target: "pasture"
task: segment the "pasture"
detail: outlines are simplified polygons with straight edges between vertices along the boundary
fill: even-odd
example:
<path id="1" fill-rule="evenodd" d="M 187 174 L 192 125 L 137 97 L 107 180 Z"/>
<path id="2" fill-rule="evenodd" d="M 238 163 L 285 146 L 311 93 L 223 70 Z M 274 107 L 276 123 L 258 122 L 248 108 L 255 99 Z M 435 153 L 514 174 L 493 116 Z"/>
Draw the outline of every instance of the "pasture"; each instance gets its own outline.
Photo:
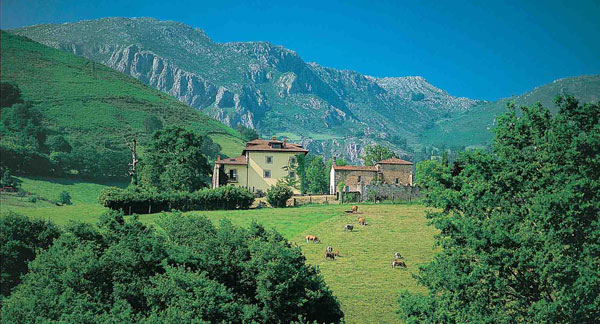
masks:
<path id="1" fill-rule="evenodd" d="M 359 204 L 359 214 L 346 214 L 352 205 L 329 204 L 325 205 L 310 204 L 291 208 L 269 208 L 228 211 L 200 211 L 187 213 L 205 215 L 216 223 L 225 217 L 238 226 L 247 226 L 254 220 L 268 228 L 274 228 L 291 241 L 301 247 L 309 263 L 318 266 L 326 281 L 340 301 L 348 323 L 390 323 L 399 321 L 395 313 L 399 294 L 402 290 L 424 291 L 411 275 L 416 273 L 419 265 L 431 260 L 433 253 L 433 239 L 436 230 L 426 224 L 425 207 L 418 204 L 385 204 Z M 33 217 L 41 217 L 62 225 L 72 220 L 95 222 L 106 209 L 96 203 L 97 195 L 104 185 L 77 181 L 20 178 L 24 189 L 51 200 L 56 199 L 62 190 L 70 191 L 74 205 L 66 206 L 57 206 L 44 200 L 31 203 L 24 197 L 18 197 L 13 194 L 2 194 L 1 211 L 10 210 Z M 407 265 L 407 269 L 391 269 L 395 251 L 401 253 Z M 340 252 L 340 256 L 333 261 L 324 259 L 324 255 L 327 245 Z M 139 215 L 140 221 L 153 225 L 161 214 Z M 305 243 L 305 235 L 317 235 L 322 243 Z M 368 225 L 362 226 L 358 224 L 358 216 L 365 218 Z M 343 229 L 346 224 L 354 224 L 354 230 L 350 232 Z"/>

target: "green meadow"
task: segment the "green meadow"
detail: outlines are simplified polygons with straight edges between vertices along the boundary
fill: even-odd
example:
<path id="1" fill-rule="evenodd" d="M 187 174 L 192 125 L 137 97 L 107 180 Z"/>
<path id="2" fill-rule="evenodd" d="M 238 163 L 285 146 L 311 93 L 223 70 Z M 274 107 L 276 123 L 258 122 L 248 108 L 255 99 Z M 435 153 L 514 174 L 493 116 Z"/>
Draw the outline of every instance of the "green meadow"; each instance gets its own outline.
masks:
<path id="1" fill-rule="evenodd" d="M 228 211 L 196 211 L 188 214 L 203 214 L 216 223 L 225 217 L 238 226 L 246 226 L 255 221 L 278 231 L 293 243 L 300 246 L 309 263 L 318 266 L 327 283 L 340 301 L 348 323 L 389 323 L 398 321 L 395 311 L 399 294 L 404 289 L 424 293 L 424 288 L 418 286 L 412 275 L 416 273 L 419 265 L 431 260 L 434 252 L 433 245 L 435 230 L 428 226 L 425 217 L 425 207 L 419 204 L 385 204 L 359 204 L 359 215 L 344 213 L 352 207 L 346 204 L 308 205 L 292 208 L 269 208 Z M 58 224 L 64 225 L 71 221 L 96 222 L 106 209 L 96 202 L 99 191 L 107 185 L 125 186 L 123 183 L 102 184 L 61 179 L 21 178 L 21 188 L 41 198 L 34 203 L 28 201 L 31 196 L 20 197 L 16 194 L 2 193 L 0 203 L 1 211 L 9 210 L 32 217 L 49 219 Z M 58 206 L 52 202 L 63 189 L 71 194 L 73 204 L 68 206 Z M 392 269 L 391 264 L 395 252 L 400 252 L 406 261 L 407 269 Z M 330 245 L 340 252 L 340 257 L 333 261 L 324 259 L 324 250 Z M 143 223 L 154 225 L 162 213 L 138 216 Z M 309 234 L 318 236 L 322 242 L 317 244 L 304 242 L 304 237 Z M 366 217 L 368 226 L 359 226 L 357 222 L 358 216 Z M 354 224 L 354 231 L 350 232 L 342 230 L 345 224 Z"/>

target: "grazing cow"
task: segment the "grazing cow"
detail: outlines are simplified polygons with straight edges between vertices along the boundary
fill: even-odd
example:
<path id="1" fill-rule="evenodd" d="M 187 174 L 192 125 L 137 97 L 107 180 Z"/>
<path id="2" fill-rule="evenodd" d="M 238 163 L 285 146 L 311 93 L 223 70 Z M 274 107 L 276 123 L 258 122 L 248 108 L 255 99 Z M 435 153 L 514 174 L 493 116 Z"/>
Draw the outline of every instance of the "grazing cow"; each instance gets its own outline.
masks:
<path id="1" fill-rule="evenodd" d="M 359 206 L 356 205 L 352 206 L 352 213 L 358 213 L 358 207 Z"/>
<path id="2" fill-rule="evenodd" d="M 358 219 L 358 223 L 361 225 L 365 226 L 367 223 L 366 224 L 366 219 L 363 217 L 361 217 Z"/>
<path id="3" fill-rule="evenodd" d="M 392 268 L 401 267 L 405 268 L 407 267 L 404 261 L 402 260 L 394 260 L 392 263 Z"/>
<path id="4" fill-rule="evenodd" d="M 353 231 L 353 225 L 349 224 L 347 224 L 344 226 L 344 230 L 349 231 Z"/>
<path id="5" fill-rule="evenodd" d="M 334 252 L 333 250 L 333 253 L 335 257 L 339 257 L 340 255 L 339 250 L 335 250 Z"/>
<path id="6" fill-rule="evenodd" d="M 319 238 L 313 235 L 308 235 L 305 237 L 306 243 L 307 243 L 311 242 L 316 243 L 320 242 Z"/>
<path id="7" fill-rule="evenodd" d="M 333 247 L 332 246 L 328 246 L 326 250 L 326 252 L 332 252 L 333 251 Z"/>
<path id="8" fill-rule="evenodd" d="M 402 257 L 400 253 L 398 251 L 397 253 L 396 251 L 395 256 L 396 261 L 397 259 L 401 259 Z"/>
<path id="9" fill-rule="evenodd" d="M 329 252 L 325 252 L 325 257 L 326 261 L 328 259 L 335 260 L 335 255 L 333 253 Z"/>

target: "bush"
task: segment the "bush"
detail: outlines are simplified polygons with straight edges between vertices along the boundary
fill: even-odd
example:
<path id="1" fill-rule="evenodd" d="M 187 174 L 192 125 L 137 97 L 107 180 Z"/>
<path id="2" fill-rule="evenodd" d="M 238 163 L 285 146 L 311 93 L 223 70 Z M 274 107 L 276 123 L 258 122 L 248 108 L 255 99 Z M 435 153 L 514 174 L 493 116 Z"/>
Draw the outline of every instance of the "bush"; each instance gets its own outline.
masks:
<path id="1" fill-rule="evenodd" d="M 206 188 L 193 192 L 159 192 L 150 190 L 146 190 L 139 187 L 124 189 L 114 187 L 105 189 L 100 193 L 99 201 L 103 206 L 108 207 L 114 210 L 122 210 L 127 214 L 137 213 L 138 214 L 175 210 L 185 211 L 196 210 L 219 210 L 246 209 L 250 207 L 254 200 L 253 194 L 248 189 L 231 186 L 226 186 L 213 189 Z"/>
<path id="2" fill-rule="evenodd" d="M 287 242 L 280 234 L 253 223 L 246 229 L 235 226 L 225 219 L 216 227 L 204 216 L 185 216 L 178 213 L 165 215 L 159 218 L 160 232 L 139 222 L 136 218 L 125 220 L 122 213 L 112 212 L 102 216 L 98 226 L 80 223 L 70 225 L 48 250 L 38 256 L 30 265 L 30 270 L 9 298 L 3 300 L 2 318 L 9 322 L 29 323 L 46 322 L 117 323 L 124 322 L 153 323 L 289 323 L 302 317 L 307 322 L 327 323 L 338 322 L 344 317 L 339 304 L 316 268 L 307 264 L 300 248 Z"/>
<path id="3" fill-rule="evenodd" d="M 269 188 L 267 192 L 267 200 L 271 206 L 276 207 L 286 207 L 287 200 L 293 196 L 293 190 L 286 185 L 279 183 Z"/>
<path id="4" fill-rule="evenodd" d="M 38 196 L 33 195 L 35 196 L 31 196 L 29 199 L 29 202 L 32 203 L 36 203 L 38 198 L 36 197 Z"/>
<path id="5" fill-rule="evenodd" d="M 30 219 L 25 216 L 13 213 L 5 213 L 0 218 L 0 278 L 1 296 L 8 296 L 13 288 L 20 283 L 20 276 L 28 271 L 28 263 L 35 258 L 40 251 L 49 247 L 52 243 L 60 234 L 59 228 L 52 223 L 39 219 Z"/>
<path id="6" fill-rule="evenodd" d="M 72 205 L 70 193 L 66 191 L 62 191 L 60 194 L 59 199 L 59 203 L 65 205 Z"/>

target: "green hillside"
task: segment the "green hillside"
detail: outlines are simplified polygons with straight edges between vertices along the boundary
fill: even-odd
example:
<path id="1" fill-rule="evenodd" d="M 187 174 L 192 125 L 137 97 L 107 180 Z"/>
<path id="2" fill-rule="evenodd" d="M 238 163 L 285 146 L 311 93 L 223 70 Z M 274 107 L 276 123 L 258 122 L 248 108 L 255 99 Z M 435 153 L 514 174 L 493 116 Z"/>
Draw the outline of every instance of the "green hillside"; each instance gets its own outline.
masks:
<path id="1" fill-rule="evenodd" d="M 506 104 L 513 101 L 517 107 L 531 105 L 539 102 L 544 106 L 549 108 L 555 114 L 557 110 L 552 100 L 558 95 L 572 95 L 583 103 L 600 101 L 600 75 L 587 75 L 577 77 L 560 79 L 548 84 L 538 87 L 531 91 L 524 94 L 480 105 L 446 119 L 438 121 L 432 128 L 425 132 L 420 138 L 421 144 L 440 145 L 445 144 L 449 146 L 475 146 L 489 143 L 493 135 L 490 130 L 495 126 L 495 120 L 498 115 L 506 111 Z"/>
<path id="2" fill-rule="evenodd" d="M 164 125 L 179 125 L 188 127 L 208 136 L 221 145 L 224 155 L 238 155 L 243 144 L 236 131 L 167 95 L 148 86 L 135 79 L 88 60 L 32 41 L 26 38 L 2 32 L 1 61 L 1 81 L 18 84 L 25 100 L 32 101 L 35 107 L 42 112 L 44 125 L 50 130 L 65 136 L 70 143 L 80 142 L 99 147 L 106 146 L 115 146 L 124 150 L 124 137 L 134 135 L 143 143 L 149 138 L 150 134 L 145 131 L 144 121 L 151 116 L 157 117 Z"/>

